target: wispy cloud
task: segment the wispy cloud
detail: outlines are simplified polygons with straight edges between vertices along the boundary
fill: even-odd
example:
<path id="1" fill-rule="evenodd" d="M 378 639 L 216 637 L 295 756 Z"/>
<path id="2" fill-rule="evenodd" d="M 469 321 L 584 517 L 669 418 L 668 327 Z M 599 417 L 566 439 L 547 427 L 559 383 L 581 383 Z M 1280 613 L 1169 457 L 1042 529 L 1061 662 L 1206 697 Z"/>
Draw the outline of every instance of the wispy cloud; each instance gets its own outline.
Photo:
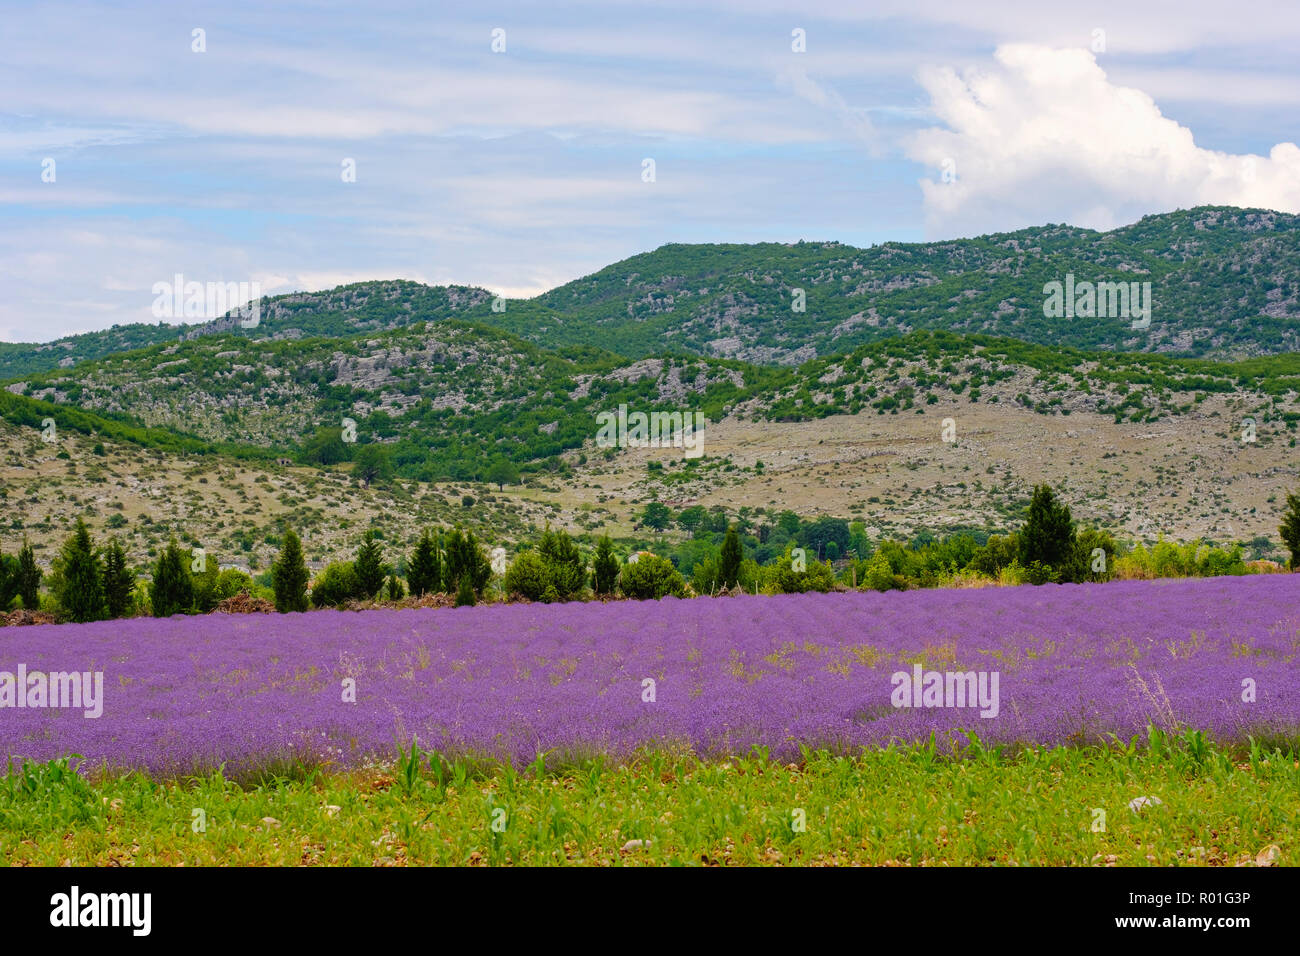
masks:
<path id="1" fill-rule="evenodd" d="M 37 340 L 117 322 L 152 321 L 150 285 L 178 273 L 222 281 L 259 279 L 270 292 L 382 277 L 479 284 L 514 295 L 543 290 L 664 242 L 832 239 L 853 243 L 964 233 L 1052 220 L 1103 226 L 1174 205 L 1211 201 L 1288 206 L 1295 202 L 1291 141 L 1300 140 L 1299 69 L 1291 53 L 1300 38 L 1300 14 L 1282 2 L 1194 0 L 1176 4 L 1097 0 L 1082 10 L 1028 0 L 1002 0 L 996 8 L 952 0 L 810 0 L 795 10 L 782 0 L 615 0 L 597 5 L 443 4 L 437 9 L 393 0 L 300 7 L 240 1 L 195 7 L 137 0 L 114 5 L 76 3 L 8 11 L 0 46 L 0 336 Z M 956 162 L 956 184 L 937 181 L 943 158 Z M 1087 54 L 1095 29 L 1104 29 L 1107 53 Z M 206 29 L 206 53 L 192 52 L 191 30 Z M 492 53 L 491 30 L 506 29 L 507 50 Z M 46 157 L 57 162 L 57 182 L 41 181 Z M 356 182 L 340 177 L 345 158 L 356 161 Z M 640 176 L 646 157 L 657 163 L 653 184 Z M 806 50 L 791 49 L 794 28 L 805 30 Z"/>

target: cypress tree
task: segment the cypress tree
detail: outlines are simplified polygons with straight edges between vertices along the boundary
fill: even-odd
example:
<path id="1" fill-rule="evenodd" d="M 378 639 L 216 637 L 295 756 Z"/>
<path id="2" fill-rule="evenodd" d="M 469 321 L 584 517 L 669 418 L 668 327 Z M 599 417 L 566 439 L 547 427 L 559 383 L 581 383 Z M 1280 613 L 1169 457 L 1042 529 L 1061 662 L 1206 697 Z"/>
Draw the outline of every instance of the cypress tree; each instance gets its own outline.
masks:
<path id="1" fill-rule="evenodd" d="M 446 563 L 441 530 L 434 530 L 432 537 L 432 559 L 428 585 L 430 592 L 440 592 L 445 590 L 444 585 L 446 573 Z"/>
<path id="2" fill-rule="evenodd" d="M 463 573 L 466 559 L 464 552 L 464 537 L 460 528 L 453 528 L 446 536 L 442 567 L 443 590 L 448 593 L 457 593 L 459 589 L 459 583 Z"/>
<path id="3" fill-rule="evenodd" d="M 409 560 L 407 578 L 411 594 L 418 597 L 441 589 L 441 562 L 432 536 L 426 528 L 422 533 Z"/>
<path id="4" fill-rule="evenodd" d="M 743 553 L 736 526 L 732 524 L 728 529 L 721 551 L 719 562 L 719 582 L 722 587 L 731 588 L 738 584 Z"/>
<path id="5" fill-rule="evenodd" d="M 288 529 L 285 534 L 280 554 L 272 567 L 273 588 L 275 595 L 275 607 L 280 613 L 307 611 L 307 591 L 308 573 L 303 555 L 300 539 L 292 529 Z"/>
<path id="6" fill-rule="evenodd" d="M 1279 528 L 1280 535 L 1284 544 L 1290 552 L 1290 558 L 1288 566 L 1292 572 L 1300 571 L 1300 495 L 1287 493 L 1287 510 L 1284 515 L 1283 521 Z"/>
<path id="7" fill-rule="evenodd" d="M 37 610 L 39 605 L 39 586 L 42 575 L 36 563 L 33 550 L 28 540 L 24 536 L 24 542 L 18 556 L 17 589 L 23 603 L 24 608 L 30 610 Z"/>
<path id="8" fill-rule="evenodd" d="M 593 589 L 597 595 L 612 594 L 615 588 L 619 572 L 619 563 L 613 552 L 612 543 L 608 535 L 603 535 L 598 543 L 593 564 Z"/>
<path id="9" fill-rule="evenodd" d="M 19 581 L 19 563 L 17 559 L 0 554 L 0 614 L 3 614 L 18 591 Z"/>
<path id="10" fill-rule="evenodd" d="M 83 519 L 79 517 L 73 534 L 65 541 L 60 553 L 61 571 L 58 601 L 73 622 L 86 622 L 102 619 L 105 611 L 102 572 L 99 559 L 95 553 L 92 541 Z"/>
<path id="11" fill-rule="evenodd" d="M 1075 548 L 1075 528 L 1068 505 L 1057 501 L 1050 487 L 1044 483 L 1035 488 L 1029 509 L 1027 521 L 1020 535 L 1020 563 L 1027 568 L 1035 561 L 1054 569 L 1064 568 L 1070 560 Z"/>
<path id="12" fill-rule="evenodd" d="M 492 574 L 490 561 L 479 545 L 472 531 L 464 533 L 457 527 L 447 537 L 444 562 L 444 583 L 446 592 L 456 591 L 459 596 L 461 580 L 468 578 L 472 590 L 477 593 L 482 591 Z"/>
<path id="13" fill-rule="evenodd" d="M 459 579 L 459 584 L 457 588 L 456 606 L 473 606 L 476 602 L 475 592 L 473 588 L 470 575 L 466 573 L 461 575 Z"/>
<path id="14" fill-rule="evenodd" d="M 153 617 L 168 617 L 180 613 L 188 613 L 194 606 L 194 585 L 186 555 L 173 538 L 166 549 L 159 557 L 154 569 L 150 593 Z"/>
<path id="15" fill-rule="evenodd" d="M 136 579 L 127 565 L 126 556 L 119 540 L 115 538 L 111 543 L 105 555 L 104 581 L 107 613 L 110 618 L 123 617 L 130 608 L 131 596 Z"/>
<path id="16" fill-rule="evenodd" d="M 361 590 L 366 598 L 373 599 L 384 585 L 386 573 L 382 561 L 382 548 L 372 531 L 367 531 L 364 536 L 362 545 L 358 552 L 354 567 Z"/>
<path id="17" fill-rule="evenodd" d="M 556 600 L 567 599 L 581 592 L 585 584 L 586 576 L 585 560 L 581 555 L 577 546 L 566 531 L 552 532 L 547 526 L 537 550 L 545 567 L 549 585 L 555 590 Z"/>
<path id="18" fill-rule="evenodd" d="M 491 579 L 492 571 L 490 559 L 475 537 L 474 532 L 466 532 L 465 544 L 466 560 L 465 566 L 470 576 L 472 587 L 476 594 L 481 593 Z"/>

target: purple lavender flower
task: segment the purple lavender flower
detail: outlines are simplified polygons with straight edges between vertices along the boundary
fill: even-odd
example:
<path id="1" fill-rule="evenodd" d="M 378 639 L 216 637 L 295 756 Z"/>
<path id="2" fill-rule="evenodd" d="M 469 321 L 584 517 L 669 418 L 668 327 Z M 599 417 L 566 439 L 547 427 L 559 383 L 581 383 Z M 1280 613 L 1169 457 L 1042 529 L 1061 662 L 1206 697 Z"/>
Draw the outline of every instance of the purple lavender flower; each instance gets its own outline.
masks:
<path id="1" fill-rule="evenodd" d="M 293 757 L 347 766 L 392 753 L 415 734 L 423 747 L 527 762 L 543 750 L 561 758 L 604 752 L 620 758 L 642 747 L 681 747 L 712 755 L 767 744 L 778 757 L 797 755 L 800 746 L 846 748 L 952 737 L 969 728 L 991 743 L 1092 743 L 1144 733 L 1147 726 L 1202 729 L 1221 741 L 1300 732 L 1300 574 L 972 590 L 942 590 L 446 609 L 144 619 L 0 630 L 0 672 L 103 672 L 103 716 L 89 719 L 76 707 L 0 707 L 0 750 L 36 761 L 78 752 L 93 764 L 180 774 L 224 764 L 231 770 Z M 919 663 L 923 673 L 998 673 L 998 716 L 983 718 L 975 707 L 894 707 L 895 673 L 912 674 Z M 348 679 L 355 681 L 355 703 L 345 700 Z"/>

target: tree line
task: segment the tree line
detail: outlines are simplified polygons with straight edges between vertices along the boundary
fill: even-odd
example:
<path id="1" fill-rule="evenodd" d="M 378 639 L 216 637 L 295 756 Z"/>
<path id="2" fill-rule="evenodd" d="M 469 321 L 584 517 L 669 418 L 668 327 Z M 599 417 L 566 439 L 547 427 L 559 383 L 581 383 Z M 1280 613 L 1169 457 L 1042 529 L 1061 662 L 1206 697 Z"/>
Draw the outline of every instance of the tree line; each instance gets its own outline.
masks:
<path id="1" fill-rule="evenodd" d="M 139 581 L 118 538 L 98 548 L 80 517 L 45 576 L 26 538 L 17 556 L 0 555 L 0 613 L 19 601 L 25 610 L 48 610 L 61 620 L 84 622 L 131 616 L 211 612 L 221 601 L 243 594 L 266 594 L 279 612 L 346 606 L 355 602 L 395 602 L 443 593 L 461 607 L 487 600 L 523 599 L 544 603 L 621 597 L 640 600 L 740 592 L 775 594 L 850 588 L 884 590 L 942 586 L 978 579 L 1004 584 L 1083 583 L 1122 577 L 1206 576 L 1249 573 L 1240 548 L 1165 542 L 1124 550 L 1108 532 L 1077 527 L 1069 508 L 1047 484 L 1035 487 L 1022 527 L 1010 534 L 989 536 L 981 545 L 969 532 L 906 544 L 888 539 L 871 546 L 851 524 L 825 516 L 809 523 L 783 512 L 773 525 L 754 529 L 744 520 L 725 520 L 719 533 L 719 514 L 696 506 L 677 515 L 678 524 L 694 529 L 693 547 L 662 554 L 641 550 L 621 559 L 607 533 L 598 538 L 589 556 L 567 531 L 546 528 L 535 541 L 523 544 L 499 573 L 472 530 L 424 528 L 409 551 L 390 561 L 381 538 L 372 530 L 365 533 L 352 560 L 331 562 L 312 579 L 298 534 L 287 528 L 265 586 L 237 568 L 222 569 L 202 551 L 183 548 L 173 538 L 152 564 L 149 583 Z M 1300 570 L 1300 494 L 1289 494 L 1279 531 L 1293 571 Z M 44 579 L 47 589 L 44 609 L 40 589 Z"/>

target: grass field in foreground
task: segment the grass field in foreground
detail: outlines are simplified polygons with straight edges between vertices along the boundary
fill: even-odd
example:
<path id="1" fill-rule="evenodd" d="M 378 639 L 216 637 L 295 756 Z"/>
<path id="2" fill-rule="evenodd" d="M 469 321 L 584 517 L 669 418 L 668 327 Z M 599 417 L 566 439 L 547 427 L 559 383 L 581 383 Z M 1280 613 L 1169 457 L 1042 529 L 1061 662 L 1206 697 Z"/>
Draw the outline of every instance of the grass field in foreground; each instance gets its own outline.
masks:
<path id="1" fill-rule="evenodd" d="M 478 769 L 414 749 L 388 768 L 282 777 L 247 788 L 219 776 L 161 783 L 136 775 L 89 783 L 61 761 L 15 768 L 0 783 L 0 858 L 17 865 L 300 865 L 549 864 L 1220 865 L 1293 864 L 1300 799 L 1300 762 L 1289 752 L 1259 748 L 1235 756 L 1205 747 L 1194 733 L 1173 746 L 1156 734 L 1153 748 L 1027 750 L 1013 757 L 972 746 L 961 758 L 944 757 L 931 748 L 868 751 L 853 759 L 809 752 L 800 764 L 776 764 L 758 750 L 749 757 L 710 762 L 652 752 L 621 766 L 593 762 L 555 772 L 505 767 Z M 1135 813 L 1129 803 L 1140 797 L 1157 798 Z"/>

